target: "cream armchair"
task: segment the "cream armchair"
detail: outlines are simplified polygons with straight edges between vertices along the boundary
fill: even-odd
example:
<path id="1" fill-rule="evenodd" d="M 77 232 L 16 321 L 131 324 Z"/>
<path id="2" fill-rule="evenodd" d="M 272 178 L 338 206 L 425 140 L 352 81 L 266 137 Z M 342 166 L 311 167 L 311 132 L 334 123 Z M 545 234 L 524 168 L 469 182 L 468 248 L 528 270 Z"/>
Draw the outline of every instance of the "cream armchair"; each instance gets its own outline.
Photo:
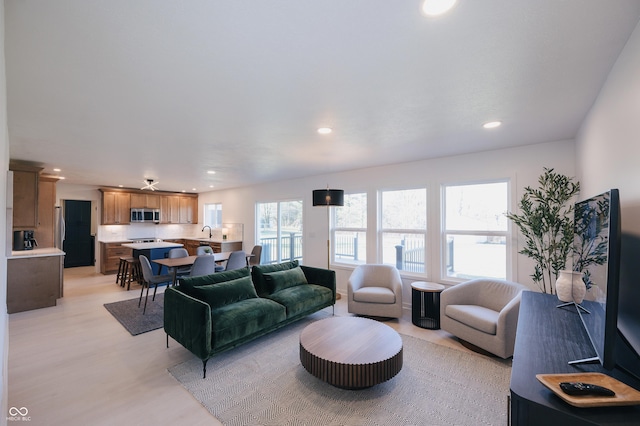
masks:
<path id="1" fill-rule="evenodd" d="M 441 328 L 459 338 L 493 354 L 506 359 L 513 355 L 521 294 L 527 287 L 517 283 L 508 281 L 491 279 L 476 279 L 445 289 L 441 295 L 441 310 L 440 314 Z"/>
<path id="2" fill-rule="evenodd" d="M 361 315 L 397 318 L 402 317 L 402 281 L 399 273 L 395 266 L 375 264 L 358 265 L 351 275 L 348 282 L 348 312 Z"/>

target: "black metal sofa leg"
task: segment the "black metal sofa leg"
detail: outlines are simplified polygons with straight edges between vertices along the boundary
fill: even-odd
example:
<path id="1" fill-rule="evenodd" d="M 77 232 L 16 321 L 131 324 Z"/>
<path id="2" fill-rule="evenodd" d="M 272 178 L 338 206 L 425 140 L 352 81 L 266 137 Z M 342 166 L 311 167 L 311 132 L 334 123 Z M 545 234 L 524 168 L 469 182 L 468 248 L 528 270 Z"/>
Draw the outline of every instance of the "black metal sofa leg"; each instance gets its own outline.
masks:
<path id="1" fill-rule="evenodd" d="M 204 360 L 203 361 L 203 379 L 207 378 L 206 377 L 206 367 L 208 360 L 208 359 Z"/>

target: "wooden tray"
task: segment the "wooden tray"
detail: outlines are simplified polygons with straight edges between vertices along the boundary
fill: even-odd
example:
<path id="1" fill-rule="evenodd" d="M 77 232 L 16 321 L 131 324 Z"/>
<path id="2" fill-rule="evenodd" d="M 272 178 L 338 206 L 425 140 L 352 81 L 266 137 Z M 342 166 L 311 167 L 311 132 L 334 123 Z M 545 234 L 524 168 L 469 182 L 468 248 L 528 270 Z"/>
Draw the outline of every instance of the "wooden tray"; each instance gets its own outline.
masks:
<path id="1" fill-rule="evenodd" d="M 600 373 L 569 373 L 565 374 L 539 374 L 535 376 L 540 382 L 552 391 L 567 403 L 576 407 L 601 407 L 610 406 L 633 405 L 640 404 L 640 392 L 610 376 Z M 562 382 L 581 382 L 599 385 L 610 389 L 614 391 L 616 395 L 611 397 L 601 396 L 574 396 L 564 393 L 558 385 Z"/>

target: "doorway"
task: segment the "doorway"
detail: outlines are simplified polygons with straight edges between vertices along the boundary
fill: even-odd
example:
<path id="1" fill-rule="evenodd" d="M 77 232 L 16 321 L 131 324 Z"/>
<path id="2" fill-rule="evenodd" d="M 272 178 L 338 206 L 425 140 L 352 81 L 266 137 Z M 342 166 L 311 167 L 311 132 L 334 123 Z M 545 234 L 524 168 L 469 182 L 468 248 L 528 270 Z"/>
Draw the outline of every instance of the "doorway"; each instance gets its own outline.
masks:
<path id="1" fill-rule="evenodd" d="M 94 265 L 95 261 L 94 238 L 91 234 L 91 201 L 68 200 L 64 200 L 65 238 L 63 244 L 63 250 L 65 253 L 64 268 L 72 267 L 89 266 Z"/>

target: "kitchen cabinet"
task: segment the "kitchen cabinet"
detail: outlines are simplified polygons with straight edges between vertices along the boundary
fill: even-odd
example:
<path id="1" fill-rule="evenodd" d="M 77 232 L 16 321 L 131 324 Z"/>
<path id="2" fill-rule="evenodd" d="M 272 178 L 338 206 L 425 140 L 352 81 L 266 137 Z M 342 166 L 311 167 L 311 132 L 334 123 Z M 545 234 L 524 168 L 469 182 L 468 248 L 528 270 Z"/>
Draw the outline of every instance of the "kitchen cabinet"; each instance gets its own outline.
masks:
<path id="1" fill-rule="evenodd" d="M 101 274 L 115 274 L 118 270 L 120 257 L 128 257 L 132 256 L 132 249 L 130 248 L 122 247 L 122 242 L 101 242 L 100 245 L 101 258 L 100 267 Z"/>
<path id="2" fill-rule="evenodd" d="M 196 223 L 198 222 L 197 207 L 197 198 L 191 197 L 180 197 L 179 202 L 179 223 L 187 224 Z"/>
<path id="3" fill-rule="evenodd" d="M 63 296 L 63 262 L 64 254 L 61 250 L 49 248 L 37 249 L 31 251 L 14 253 L 7 259 L 7 310 L 9 314 L 47 307 L 55 306 L 58 299 Z"/>
<path id="4" fill-rule="evenodd" d="M 211 247 L 214 253 L 237 251 L 242 250 L 243 245 L 242 241 L 215 241 L 205 240 L 191 239 L 188 239 L 180 241 L 188 251 L 190 255 L 196 255 L 197 247 L 203 245 L 207 245 Z M 178 240 L 170 240 L 174 242 L 178 242 Z"/>
<path id="5" fill-rule="evenodd" d="M 160 202 L 160 223 L 180 223 L 180 196 L 174 195 L 162 195 Z"/>
<path id="6" fill-rule="evenodd" d="M 199 247 L 201 243 L 197 240 L 186 240 L 184 246 L 187 250 L 190 256 L 191 255 L 196 255 L 197 253 L 197 247 Z"/>
<path id="7" fill-rule="evenodd" d="M 54 247 L 55 231 L 55 210 L 57 177 L 52 177 L 40 176 L 38 186 L 37 220 L 38 220 L 37 226 L 34 231 L 34 237 L 38 243 L 38 247 L 45 248 L 50 247 Z"/>
<path id="8" fill-rule="evenodd" d="M 197 208 L 198 204 L 198 197 L 194 194 L 182 194 L 166 192 L 154 193 L 142 193 L 138 190 L 122 189 L 105 187 L 99 189 L 102 193 L 102 225 L 119 224 L 130 224 L 130 208 L 148 208 L 160 210 L 160 224 L 190 224 L 198 222 Z"/>
<path id="9" fill-rule="evenodd" d="M 123 224 L 130 224 L 130 214 L 131 204 L 130 193 L 124 192 L 104 191 L 102 195 L 102 225 Z"/>
<path id="10" fill-rule="evenodd" d="M 13 172 L 13 230 L 32 230 L 37 227 L 38 205 L 38 192 L 39 174 L 42 168 L 16 163 L 11 163 L 10 168 Z"/>
<path id="11" fill-rule="evenodd" d="M 147 194 L 131 193 L 131 208 L 142 208 L 159 209 L 161 204 L 159 195 L 151 194 Z"/>
<path id="12" fill-rule="evenodd" d="M 211 242 L 209 244 L 215 253 L 224 252 L 229 252 L 242 250 L 242 241 L 224 241 L 220 242 Z"/>

